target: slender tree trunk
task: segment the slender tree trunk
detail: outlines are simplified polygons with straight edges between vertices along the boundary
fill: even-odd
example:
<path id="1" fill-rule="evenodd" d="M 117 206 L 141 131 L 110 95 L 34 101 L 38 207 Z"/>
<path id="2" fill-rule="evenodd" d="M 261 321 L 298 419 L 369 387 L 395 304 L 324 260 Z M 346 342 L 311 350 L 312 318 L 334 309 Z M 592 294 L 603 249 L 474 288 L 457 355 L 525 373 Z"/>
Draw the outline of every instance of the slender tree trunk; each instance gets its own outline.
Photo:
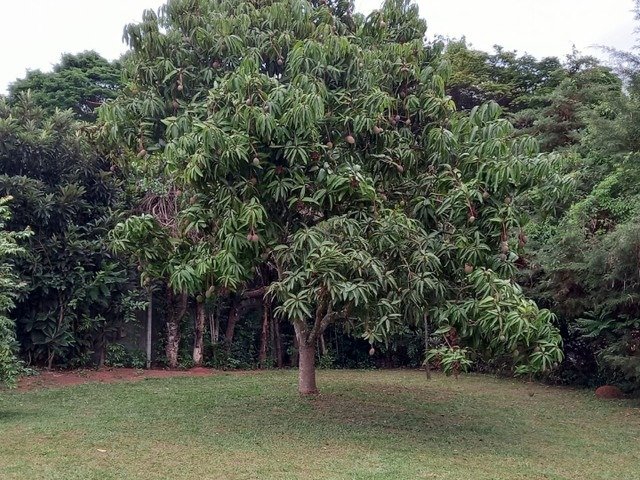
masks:
<path id="1" fill-rule="evenodd" d="M 202 302 L 197 302 L 196 309 L 196 313 L 194 337 L 193 356 L 193 361 L 195 366 L 198 367 L 202 365 L 203 361 L 204 334 L 205 326 L 205 304 L 203 300 Z"/>
<path id="2" fill-rule="evenodd" d="M 182 293 L 175 295 L 168 287 L 168 305 L 167 334 L 166 355 L 169 368 L 174 369 L 178 367 L 178 360 L 180 337 L 180 323 L 186 312 L 188 301 L 188 294 Z"/>
<path id="3" fill-rule="evenodd" d="M 305 395 L 318 394 L 316 380 L 315 352 L 316 353 L 315 339 L 309 340 L 307 337 L 307 333 L 303 326 L 295 322 L 294 326 L 299 347 L 299 380 L 298 389 L 300 394 Z"/>
<path id="4" fill-rule="evenodd" d="M 326 355 L 327 351 L 326 346 L 324 335 L 324 333 L 323 332 L 320 336 L 319 340 L 320 346 L 320 350 L 321 356 L 322 356 Z"/>
<path id="5" fill-rule="evenodd" d="M 148 298 L 147 324 L 146 339 L 146 368 L 149 369 L 151 368 L 152 356 L 152 334 L 153 312 L 153 293 L 150 288 Z"/>
<path id="6" fill-rule="evenodd" d="M 263 300 L 262 325 L 260 340 L 259 355 L 258 359 L 260 368 L 265 368 L 267 359 L 267 352 L 269 331 L 270 307 L 270 303 L 265 296 Z"/>
<path id="7" fill-rule="evenodd" d="M 235 327 L 239 318 L 239 311 L 240 301 L 235 296 L 232 298 L 232 302 L 229 314 L 225 335 L 225 350 L 229 355 L 231 348 L 233 342 Z"/>
<path id="8" fill-rule="evenodd" d="M 171 321 L 167 323 L 167 340 L 166 351 L 167 363 L 169 368 L 174 369 L 178 368 L 178 355 L 180 338 L 179 325 L 175 316 Z"/>
<path id="9" fill-rule="evenodd" d="M 275 333 L 275 324 L 277 320 L 276 319 L 272 317 L 270 320 L 269 324 L 269 345 L 271 354 L 271 358 L 274 363 L 275 363 L 276 358 L 275 357 L 276 348 Z"/>
<path id="10" fill-rule="evenodd" d="M 428 316 L 429 315 L 425 314 L 424 319 L 424 328 L 425 334 L 424 338 L 425 346 L 425 360 L 424 362 L 427 379 L 431 379 L 431 373 L 429 361 L 428 357 L 429 353 L 429 338 L 430 334 L 429 329 Z"/>
<path id="11" fill-rule="evenodd" d="M 211 341 L 213 345 L 217 345 L 219 341 L 219 323 L 218 318 L 214 311 L 209 314 L 209 322 Z"/>
<path id="12" fill-rule="evenodd" d="M 276 364 L 278 368 L 284 368 L 284 355 L 282 342 L 282 338 L 280 328 L 280 322 L 278 318 L 274 318 L 271 325 L 272 325 L 274 340 L 274 347 Z"/>
<path id="13" fill-rule="evenodd" d="M 284 349 L 282 345 L 282 334 L 280 331 L 280 319 L 275 318 L 273 322 L 273 331 L 276 341 L 276 365 L 280 368 L 284 368 Z"/>
<path id="14" fill-rule="evenodd" d="M 299 364 L 299 355 L 300 349 L 299 342 L 296 334 L 293 338 L 294 349 L 293 354 L 292 352 L 290 363 L 292 367 L 297 368 Z"/>
<path id="15" fill-rule="evenodd" d="M 105 337 L 103 332 L 100 345 L 100 352 L 98 362 L 98 368 L 102 368 L 104 366 L 106 357 L 106 342 Z"/>

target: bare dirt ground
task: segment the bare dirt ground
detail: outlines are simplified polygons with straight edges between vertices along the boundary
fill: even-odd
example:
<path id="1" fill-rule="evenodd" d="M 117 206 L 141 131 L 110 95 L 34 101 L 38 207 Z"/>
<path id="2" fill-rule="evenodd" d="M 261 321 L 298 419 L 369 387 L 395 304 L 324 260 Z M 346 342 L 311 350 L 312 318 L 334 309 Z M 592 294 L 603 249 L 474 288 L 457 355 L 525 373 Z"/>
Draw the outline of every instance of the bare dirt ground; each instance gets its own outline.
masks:
<path id="1" fill-rule="evenodd" d="M 37 375 L 21 378 L 18 385 L 18 390 L 25 391 L 43 388 L 56 388 L 93 382 L 98 383 L 110 383 L 122 381 L 136 381 L 148 378 L 189 377 L 197 377 L 213 375 L 221 371 L 201 367 L 197 367 L 189 370 L 168 370 L 154 369 L 148 370 L 128 368 L 104 368 L 96 370 L 87 369 L 67 371 L 40 371 Z"/>

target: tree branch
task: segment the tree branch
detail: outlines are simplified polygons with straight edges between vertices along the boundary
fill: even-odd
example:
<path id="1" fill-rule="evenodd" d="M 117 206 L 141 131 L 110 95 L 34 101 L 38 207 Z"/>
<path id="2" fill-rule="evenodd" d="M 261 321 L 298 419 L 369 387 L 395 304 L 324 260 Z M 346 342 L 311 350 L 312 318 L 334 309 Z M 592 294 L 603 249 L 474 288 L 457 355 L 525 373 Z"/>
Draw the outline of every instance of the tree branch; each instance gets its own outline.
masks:
<path id="1" fill-rule="evenodd" d="M 260 288 L 252 290 L 244 291 L 242 295 L 244 298 L 251 299 L 261 297 L 263 297 L 266 291 L 266 287 L 260 287 Z"/>
<path id="2" fill-rule="evenodd" d="M 330 324 L 339 319 L 346 318 L 347 314 L 348 306 L 342 310 L 334 313 L 330 305 L 327 309 L 327 313 L 323 315 L 316 310 L 316 320 L 311 331 L 307 336 L 306 343 L 309 345 L 313 344 L 317 339 L 326 329 Z"/>

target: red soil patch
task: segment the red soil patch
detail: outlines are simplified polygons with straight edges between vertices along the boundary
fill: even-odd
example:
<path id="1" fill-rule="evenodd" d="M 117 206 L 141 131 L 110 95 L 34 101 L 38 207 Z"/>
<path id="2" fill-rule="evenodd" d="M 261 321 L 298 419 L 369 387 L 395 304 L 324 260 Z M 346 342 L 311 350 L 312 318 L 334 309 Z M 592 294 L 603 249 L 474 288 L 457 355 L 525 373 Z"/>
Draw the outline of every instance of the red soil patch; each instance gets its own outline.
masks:
<path id="1" fill-rule="evenodd" d="M 187 370 L 147 370 L 127 368 L 106 368 L 95 370 L 51 371 L 41 371 L 38 375 L 21 378 L 18 385 L 18 390 L 23 391 L 32 390 L 40 388 L 52 388 L 83 384 L 92 382 L 99 383 L 111 383 L 121 381 L 135 381 L 150 378 L 191 377 L 200 377 L 216 374 L 216 370 L 198 367 Z"/>
<path id="2" fill-rule="evenodd" d="M 624 398 L 624 394 L 618 387 L 609 385 L 598 387 L 595 392 L 596 397 L 600 398 L 609 399 L 620 399 Z"/>

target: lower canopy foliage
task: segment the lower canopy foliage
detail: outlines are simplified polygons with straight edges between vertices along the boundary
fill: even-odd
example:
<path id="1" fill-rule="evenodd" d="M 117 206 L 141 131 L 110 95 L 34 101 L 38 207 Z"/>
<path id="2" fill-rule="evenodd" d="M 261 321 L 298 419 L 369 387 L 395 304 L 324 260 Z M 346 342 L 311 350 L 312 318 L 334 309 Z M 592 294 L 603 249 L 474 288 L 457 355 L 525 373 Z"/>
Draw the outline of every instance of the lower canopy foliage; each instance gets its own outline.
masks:
<path id="1" fill-rule="evenodd" d="M 430 358 L 437 358 L 447 374 L 470 364 L 459 342 L 492 356 L 512 354 L 517 362 L 517 373 L 533 373 L 550 369 L 562 360 L 561 339 L 553 324 L 553 315 L 547 310 L 541 310 L 530 300 L 526 299 L 519 287 L 486 268 L 468 269 L 466 281 L 460 288 L 459 299 L 451 299 L 452 287 L 446 288 L 441 270 L 440 248 L 419 224 L 399 212 L 386 211 L 373 218 L 353 218 L 337 217 L 297 233 L 289 244 L 274 248 L 280 280 L 271 284 L 270 290 L 281 302 L 275 312 L 292 320 L 307 344 L 312 345 L 329 324 L 339 321 L 347 322 L 349 331 L 358 333 L 371 343 L 387 341 L 407 323 L 419 326 L 427 313 L 438 328 L 436 334 L 444 335 L 445 344 L 430 353 Z"/>

